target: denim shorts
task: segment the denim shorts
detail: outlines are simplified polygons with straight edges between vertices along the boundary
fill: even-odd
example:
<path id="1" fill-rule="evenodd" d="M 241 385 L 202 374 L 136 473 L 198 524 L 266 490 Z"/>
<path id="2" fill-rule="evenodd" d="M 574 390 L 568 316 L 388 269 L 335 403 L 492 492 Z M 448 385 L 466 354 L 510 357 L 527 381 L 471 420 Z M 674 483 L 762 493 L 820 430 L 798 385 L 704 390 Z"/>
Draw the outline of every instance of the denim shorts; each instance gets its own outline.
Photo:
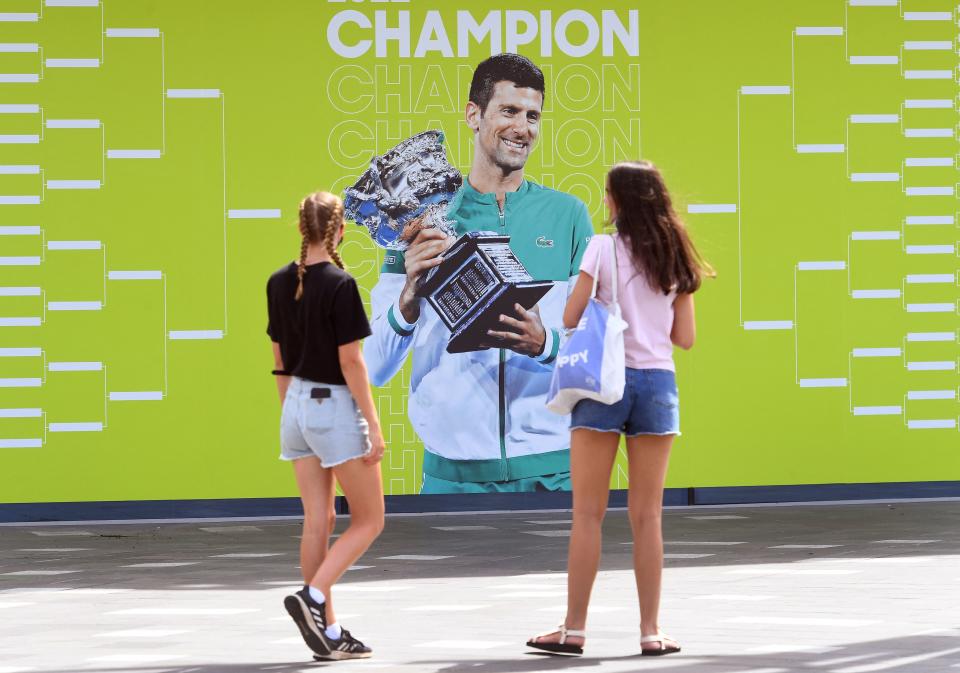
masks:
<path id="1" fill-rule="evenodd" d="M 679 400 L 674 371 L 660 369 L 638 369 L 626 368 L 625 386 L 622 400 L 609 405 L 592 400 L 581 400 L 573 409 L 571 419 L 571 429 L 581 428 L 607 432 L 618 432 L 628 436 L 647 435 L 679 435 Z"/>
<path id="2" fill-rule="evenodd" d="M 328 468 L 367 454 L 372 449 L 368 437 L 368 425 L 346 385 L 322 384 L 292 376 L 282 407 L 280 434 L 281 444 L 281 459 L 290 461 L 312 456 L 319 457 L 322 466 Z M 329 397 L 312 398 L 311 394 L 314 388 L 329 390 Z"/>

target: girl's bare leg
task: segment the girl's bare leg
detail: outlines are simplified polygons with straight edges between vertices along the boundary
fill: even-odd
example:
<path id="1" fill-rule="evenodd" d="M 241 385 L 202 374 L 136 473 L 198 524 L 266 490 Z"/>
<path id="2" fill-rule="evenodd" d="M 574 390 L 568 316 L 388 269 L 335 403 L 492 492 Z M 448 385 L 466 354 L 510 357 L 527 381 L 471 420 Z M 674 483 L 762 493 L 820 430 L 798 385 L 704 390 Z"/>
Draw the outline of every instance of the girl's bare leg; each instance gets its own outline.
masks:
<path id="1" fill-rule="evenodd" d="M 573 494 L 573 520 L 568 555 L 568 604 L 565 624 L 568 629 L 580 630 L 585 627 L 588 605 L 601 554 L 602 526 L 609 496 L 610 477 L 620 438 L 620 434 L 583 429 L 573 429 L 571 436 L 571 474 Z M 560 637 L 558 631 L 537 639 L 538 642 L 558 642 Z M 582 645 L 585 639 L 570 635 L 566 641 L 575 645 Z"/>
<path id="2" fill-rule="evenodd" d="M 348 527 L 329 549 L 323 561 L 311 579 L 310 585 L 322 591 L 326 598 L 326 612 L 327 624 L 336 622 L 332 598 L 332 588 L 346 570 L 362 555 L 384 528 L 384 503 L 380 468 L 379 464 L 368 465 L 361 459 L 353 459 L 331 468 L 350 505 L 350 522 Z"/>
<path id="3" fill-rule="evenodd" d="M 663 558 L 662 521 L 663 493 L 670 451 L 675 436 L 644 435 L 626 438 L 629 463 L 628 511 L 633 537 L 633 560 L 641 617 L 641 636 L 659 634 L 658 616 L 660 603 Z M 653 643 L 646 647 L 659 648 L 658 644 Z"/>
<path id="4" fill-rule="evenodd" d="M 332 471 L 322 467 L 317 457 L 307 457 L 292 461 L 304 511 L 304 519 L 300 550 L 300 563 L 304 584 L 308 584 L 325 558 L 329 541 L 335 522 L 334 500 L 335 492 L 335 484 Z"/>

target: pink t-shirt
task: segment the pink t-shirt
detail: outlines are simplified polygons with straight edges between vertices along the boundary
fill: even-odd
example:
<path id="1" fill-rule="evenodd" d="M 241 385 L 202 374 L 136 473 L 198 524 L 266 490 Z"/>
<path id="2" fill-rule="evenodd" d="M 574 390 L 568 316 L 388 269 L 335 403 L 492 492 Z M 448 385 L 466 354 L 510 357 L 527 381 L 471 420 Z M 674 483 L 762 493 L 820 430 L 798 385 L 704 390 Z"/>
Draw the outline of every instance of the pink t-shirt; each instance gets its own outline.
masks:
<path id="1" fill-rule="evenodd" d="M 675 291 L 666 296 L 658 289 L 651 288 L 644 275 L 636 270 L 629 247 L 618 235 L 597 235 L 591 239 L 581 261 L 580 270 L 593 277 L 597 270 L 598 256 L 600 261 L 597 297 L 604 304 L 611 302 L 612 262 L 612 250 L 611 239 L 616 242 L 618 269 L 618 300 L 623 318 L 629 325 L 624 333 L 625 361 L 627 367 L 638 369 L 663 369 L 674 371 L 673 346 L 670 337 L 674 316 L 673 303 L 676 296 Z"/>

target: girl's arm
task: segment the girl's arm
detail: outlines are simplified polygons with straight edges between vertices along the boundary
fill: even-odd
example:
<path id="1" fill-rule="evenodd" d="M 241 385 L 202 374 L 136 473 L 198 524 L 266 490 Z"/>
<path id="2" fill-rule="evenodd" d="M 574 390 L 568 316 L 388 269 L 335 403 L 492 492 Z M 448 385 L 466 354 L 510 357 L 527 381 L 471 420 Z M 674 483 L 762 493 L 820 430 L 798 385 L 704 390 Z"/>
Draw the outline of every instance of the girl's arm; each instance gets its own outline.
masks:
<path id="1" fill-rule="evenodd" d="M 568 298 L 563 315 L 563 324 L 565 328 L 572 329 L 577 326 L 588 303 L 592 291 L 593 277 L 585 271 L 581 271 L 578 276 L 577 281 L 573 290 Z"/>
<path id="2" fill-rule="evenodd" d="M 672 343 L 685 350 L 689 350 L 694 344 L 696 333 L 694 303 L 693 294 L 682 294 L 677 296 L 674 302 L 674 319 L 670 337 Z"/>
<path id="3" fill-rule="evenodd" d="M 278 390 L 280 402 L 284 401 L 291 377 L 286 375 L 275 375 L 276 383 Z M 278 371 L 283 371 L 284 367 L 279 344 L 276 342 L 272 342 L 274 360 L 275 364 L 274 369 Z"/>
<path id="4" fill-rule="evenodd" d="M 344 378 L 352 395 L 369 426 L 369 435 L 372 447 L 370 452 L 364 458 L 365 464 L 375 464 L 381 460 L 385 447 L 385 443 L 383 438 L 378 416 L 371 393 L 367 370 L 360 346 L 361 342 L 357 340 L 338 347 L 339 361 Z"/>

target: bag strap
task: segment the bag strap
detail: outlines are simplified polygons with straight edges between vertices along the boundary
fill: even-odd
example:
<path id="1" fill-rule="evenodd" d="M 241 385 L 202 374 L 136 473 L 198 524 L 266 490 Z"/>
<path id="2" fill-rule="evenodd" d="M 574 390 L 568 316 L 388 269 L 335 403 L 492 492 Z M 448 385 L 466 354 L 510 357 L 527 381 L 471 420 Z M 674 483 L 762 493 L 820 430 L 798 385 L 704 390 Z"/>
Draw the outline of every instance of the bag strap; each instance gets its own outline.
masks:
<path id="1" fill-rule="evenodd" d="M 617 242 L 614 234 L 610 236 L 612 248 L 613 265 L 612 272 L 612 303 L 616 305 L 618 302 L 618 271 L 617 248 Z"/>
<path id="2" fill-rule="evenodd" d="M 598 253 L 593 276 L 593 283 L 590 298 L 595 300 L 597 292 L 599 273 L 602 255 Z"/>
<path id="3" fill-rule="evenodd" d="M 616 246 L 616 241 L 613 235 L 607 236 L 611 242 L 612 249 L 613 267 L 611 272 L 612 282 L 612 304 L 618 303 L 618 268 Z M 595 268 L 593 276 L 593 285 L 590 297 L 592 299 L 596 298 L 600 268 L 601 264 L 602 254 L 598 254 Z"/>

